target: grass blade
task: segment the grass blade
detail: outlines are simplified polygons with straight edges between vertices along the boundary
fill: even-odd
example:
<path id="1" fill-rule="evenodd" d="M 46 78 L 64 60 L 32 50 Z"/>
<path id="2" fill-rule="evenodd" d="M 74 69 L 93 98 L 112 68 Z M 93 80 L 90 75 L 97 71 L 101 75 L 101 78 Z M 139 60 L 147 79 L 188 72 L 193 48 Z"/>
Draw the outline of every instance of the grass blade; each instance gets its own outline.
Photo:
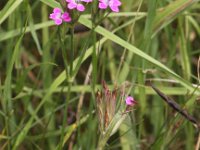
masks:
<path id="1" fill-rule="evenodd" d="M 194 90 L 194 87 L 188 82 L 182 78 L 173 71 L 163 64 L 161 63 L 157 60 L 148 55 L 141 50 L 132 45 L 119 37 L 115 35 L 109 31 L 102 27 L 98 26 L 95 30 L 96 32 L 105 37 L 116 43 L 134 53 L 144 59 L 153 64 L 157 67 L 161 69 L 161 70 L 165 72 L 169 75 L 171 76 L 176 80 L 183 86 L 189 90 L 191 92 L 195 91 Z M 79 22 L 89 28 L 92 28 L 92 24 L 91 21 L 86 18 L 82 17 L 80 17 L 79 20 Z M 199 93 L 198 89 L 196 92 Z"/>
<path id="2" fill-rule="evenodd" d="M 3 10 L 0 11 L 0 24 L 2 24 L 7 18 L 12 12 L 13 14 L 13 10 L 14 12 L 16 8 L 20 5 L 23 0 L 9 0 L 6 5 L 3 9 Z"/>

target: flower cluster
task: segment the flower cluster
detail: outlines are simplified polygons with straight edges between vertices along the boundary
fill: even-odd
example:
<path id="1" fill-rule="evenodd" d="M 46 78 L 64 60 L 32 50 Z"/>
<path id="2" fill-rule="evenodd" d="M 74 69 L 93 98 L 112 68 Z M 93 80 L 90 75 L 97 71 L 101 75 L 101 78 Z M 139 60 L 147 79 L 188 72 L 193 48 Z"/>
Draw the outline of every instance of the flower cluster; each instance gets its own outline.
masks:
<path id="1" fill-rule="evenodd" d="M 102 9 L 107 9 L 107 7 L 111 7 L 109 8 L 114 12 L 119 12 L 119 7 L 121 4 L 122 3 L 118 0 L 99 0 L 99 8 Z"/>
<path id="2" fill-rule="evenodd" d="M 85 10 L 85 6 L 81 3 L 83 2 L 87 2 L 86 3 L 92 2 L 92 0 L 66 0 L 67 4 L 68 3 L 67 7 L 70 9 L 76 9 L 81 12 Z"/>
<path id="3" fill-rule="evenodd" d="M 60 8 L 54 8 L 53 12 L 54 13 L 50 14 L 49 18 L 53 20 L 54 20 L 55 24 L 58 25 L 62 24 L 62 22 L 70 22 L 71 20 L 71 18 L 68 12 L 64 12 L 63 14 Z"/>
<path id="4" fill-rule="evenodd" d="M 60 8 L 54 8 L 53 12 L 54 13 L 50 14 L 49 18 L 53 20 L 54 20 L 55 24 L 58 25 L 62 24 L 62 22 L 70 22 L 71 20 L 71 18 L 68 12 L 64 12 L 63 14 Z M 119 12 L 119 6 L 121 6 L 121 4 L 120 0 L 99 0 L 99 6 L 98 4 L 99 9 L 107 9 L 108 7 L 112 10 L 111 11 L 115 12 Z M 66 0 L 67 6 L 68 9 L 71 10 L 75 9 L 80 12 L 81 12 L 85 11 L 85 7 L 84 3 L 89 3 L 93 1 L 91 0 Z"/>

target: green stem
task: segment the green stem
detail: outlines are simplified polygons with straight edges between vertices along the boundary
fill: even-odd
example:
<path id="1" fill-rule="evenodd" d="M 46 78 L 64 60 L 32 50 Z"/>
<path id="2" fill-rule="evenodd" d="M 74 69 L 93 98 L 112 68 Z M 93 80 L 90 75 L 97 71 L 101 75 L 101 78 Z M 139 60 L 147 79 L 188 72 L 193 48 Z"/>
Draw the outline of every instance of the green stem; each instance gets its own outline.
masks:
<path id="1" fill-rule="evenodd" d="M 70 52 L 71 56 L 70 54 L 70 77 L 72 77 L 73 71 L 73 67 L 74 53 L 74 24 L 70 29 L 70 33 L 71 37 L 70 35 L 70 41 L 71 45 Z"/>
<path id="2" fill-rule="evenodd" d="M 63 41 L 62 46 L 62 53 L 65 67 L 66 73 L 66 77 L 68 85 L 67 97 L 66 99 L 63 113 L 64 113 L 63 117 L 64 117 L 63 119 L 61 135 L 60 143 L 58 149 L 61 150 L 63 149 L 64 143 L 64 133 L 65 127 L 67 120 L 67 113 L 68 103 L 70 99 L 70 95 L 71 91 L 72 82 L 71 78 L 72 80 L 73 68 L 74 52 L 74 24 L 70 29 L 70 35 L 71 33 L 70 41 L 71 45 L 70 54 L 70 67 L 68 72 L 67 57 L 67 53 L 65 47 L 66 47 L 65 44 L 65 40 L 61 40 Z"/>
<path id="3" fill-rule="evenodd" d="M 62 30 L 59 30 L 60 33 L 59 34 L 60 36 L 59 37 L 61 46 L 63 61 L 64 61 L 64 65 L 66 73 L 66 78 L 68 81 L 69 77 L 68 64 L 67 59 L 67 55 L 65 41 L 65 35 L 63 35 Z"/>
<path id="4" fill-rule="evenodd" d="M 100 135 L 99 141 L 98 144 L 97 150 L 103 150 L 107 142 L 110 137 L 111 136 Z"/>
<path id="5" fill-rule="evenodd" d="M 96 47 L 96 36 L 95 27 L 96 27 L 94 23 L 93 24 L 92 29 L 91 33 L 92 31 L 92 39 L 93 45 L 92 60 L 92 78 L 91 87 L 93 102 L 94 105 L 95 103 L 94 101 L 95 97 L 95 88 L 97 76 L 97 62 Z"/>

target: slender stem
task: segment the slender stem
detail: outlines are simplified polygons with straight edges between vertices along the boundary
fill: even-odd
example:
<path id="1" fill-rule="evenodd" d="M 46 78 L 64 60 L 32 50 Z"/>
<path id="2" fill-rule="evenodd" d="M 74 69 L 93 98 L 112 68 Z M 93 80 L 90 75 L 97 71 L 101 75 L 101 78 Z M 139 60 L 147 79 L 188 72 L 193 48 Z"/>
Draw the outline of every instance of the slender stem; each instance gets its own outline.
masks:
<path id="1" fill-rule="evenodd" d="M 100 135 L 98 145 L 97 150 L 103 150 L 109 138 L 109 136 L 106 136 Z"/>
<path id="2" fill-rule="evenodd" d="M 68 66 L 67 55 L 65 41 L 65 34 L 61 33 L 64 32 L 59 28 L 58 27 L 59 31 L 59 37 L 61 46 L 63 61 L 64 61 L 64 65 L 66 74 L 66 78 L 68 81 L 69 75 Z"/>
<path id="3" fill-rule="evenodd" d="M 70 29 L 70 36 L 71 34 L 70 39 L 70 45 L 71 43 L 70 54 L 71 54 L 70 57 L 70 78 L 72 76 L 73 72 L 73 67 L 74 53 L 74 24 Z"/>
<path id="4" fill-rule="evenodd" d="M 68 106 L 68 102 L 70 98 L 71 87 L 72 83 L 70 82 L 68 82 L 68 88 L 67 97 L 65 101 L 64 109 L 63 114 L 64 112 L 63 118 L 64 116 L 63 120 L 61 133 L 61 137 L 59 146 L 58 150 L 62 150 L 64 145 L 64 133 L 65 127 L 67 120 L 67 112 L 68 108 L 67 110 Z"/>
<path id="5" fill-rule="evenodd" d="M 62 130 L 61 134 L 60 143 L 58 149 L 61 150 L 62 150 L 64 143 L 64 131 L 67 120 L 68 104 L 71 94 L 70 96 L 71 90 L 72 82 L 71 78 L 72 79 L 73 68 L 74 52 L 74 24 L 70 29 L 70 35 L 71 33 L 70 40 L 71 47 L 70 56 L 70 63 L 69 61 L 70 67 L 68 72 L 67 57 L 67 53 L 65 48 L 66 48 L 65 44 L 65 40 L 62 40 L 63 43 L 61 43 L 62 47 L 62 53 L 65 67 L 66 73 L 66 77 L 68 85 L 67 97 L 65 101 L 64 112 L 63 110 L 64 116 L 63 114 L 64 119 L 63 117 Z"/>
<path id="6" fill-rule="evenodd" d="M 96 78 L 97 74 L 97 62 L 96 47 L 96 34 L 95 30 L 96 26 L 96 21 L 98 18 L 98 11 L 100 11 L 96 8 L 98 8 L 98 3 L 96 0 L 93 4 L 92 11 L 92 36 L 93 49 L 92 60 L 92 81 L 93 97 L 95 94 L 94 95 L 95 91 Z"/>
<path id="7" fill-rule="evenodd" d="M 97 62 L 96 47 L 96 32 L 94 31 L 94 27 L 92 30 L 93 47 L 92 62 L 93 67 L 92 70 L 93 68 L 92 77 L 92 89 L 95 89 L 96 78 L 97 72 Z"/>

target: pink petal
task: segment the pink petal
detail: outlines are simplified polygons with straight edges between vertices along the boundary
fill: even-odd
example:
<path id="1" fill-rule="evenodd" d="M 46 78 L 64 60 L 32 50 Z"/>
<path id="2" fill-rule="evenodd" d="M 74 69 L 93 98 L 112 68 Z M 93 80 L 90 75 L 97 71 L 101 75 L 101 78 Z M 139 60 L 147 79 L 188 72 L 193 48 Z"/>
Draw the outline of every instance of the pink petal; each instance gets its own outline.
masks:
<path id="1" fill-rule="evenodd" d="M 83 10 L 84 12 L 85 8 L 82 4 L 78 4 L 77 6 L 77 10 L 82 12 Z"/>
<path id="2" fill-rule="evenodd" d="M 68 8 L 71 9 L 73 9 L 77 7 L 77 4 L 72 2 L 68 4 Z"/>
<path id="3" fill-rule="evenodd" d="M 118 0 L 111 0 L 114 6 L 120 6 L 121 4 L 122 3 Z"/>
<path id="4" fill-rule="evenodd" d="M 53 13 L 61 13 L 61 9 L 59 8 L 54 8 Z"/>
<path id="5" fill-rule="evenodd" d="M 137 103 L 134 99 L 133 97 L 129 96 L 126 98 L 126 105 L 133 106 Z"/>
<path id="6" fill-rule="evenodd" d="M 118 6 L 110 6 L 111 10 L 114 12 L 119 12 L 119 10 Z"/>
<path id="7" fill-rule="evenodd" d="M 87 3 L 89 2 L 92 2 L 92 0 L 80 0 Z"/>
<path id="8" fill-rule="evenodd" d="M 54 20 L 55 24 L 58 25 L 62 24 L 62 19 L 58 19 Z"/>
<path id="9" fill-rule="evenodd" d="M 105 3 L 105 5 L 107 0 L 99 0 L 100 3 Z"/>
<path id="10" fill-rule="evenodd" d="M 55 19 L 56 17 L 57 16 L 53 13 L 51 14 L 50 14 L 49 18 L 51 19 Z"/>
<path id="11" fill-rule="evenodd" d="M 61 14 L 62 13 L 53 13 L 51 14 L 50 14 L 49 18 L 53 20 L 54 20 L 55 24 L 59 25 L 60 24 L 62 23 L 62 19 L 60 18 Z"/>
<path id="12" fill-rule="evenodd" d="M 65 11 L 61 17 L 62 18 L 64 22 L 70 22 L 71 21 L 71 17 L 68 15 L 70 14 L 66 12 Z"/>
<path id="13" fill-rule="evenodd" d="M 109 6 L 106 4 L 101 2 L 100 4 L 99 2 L 99 8 L 101 9 L 105 9 Z"/>

